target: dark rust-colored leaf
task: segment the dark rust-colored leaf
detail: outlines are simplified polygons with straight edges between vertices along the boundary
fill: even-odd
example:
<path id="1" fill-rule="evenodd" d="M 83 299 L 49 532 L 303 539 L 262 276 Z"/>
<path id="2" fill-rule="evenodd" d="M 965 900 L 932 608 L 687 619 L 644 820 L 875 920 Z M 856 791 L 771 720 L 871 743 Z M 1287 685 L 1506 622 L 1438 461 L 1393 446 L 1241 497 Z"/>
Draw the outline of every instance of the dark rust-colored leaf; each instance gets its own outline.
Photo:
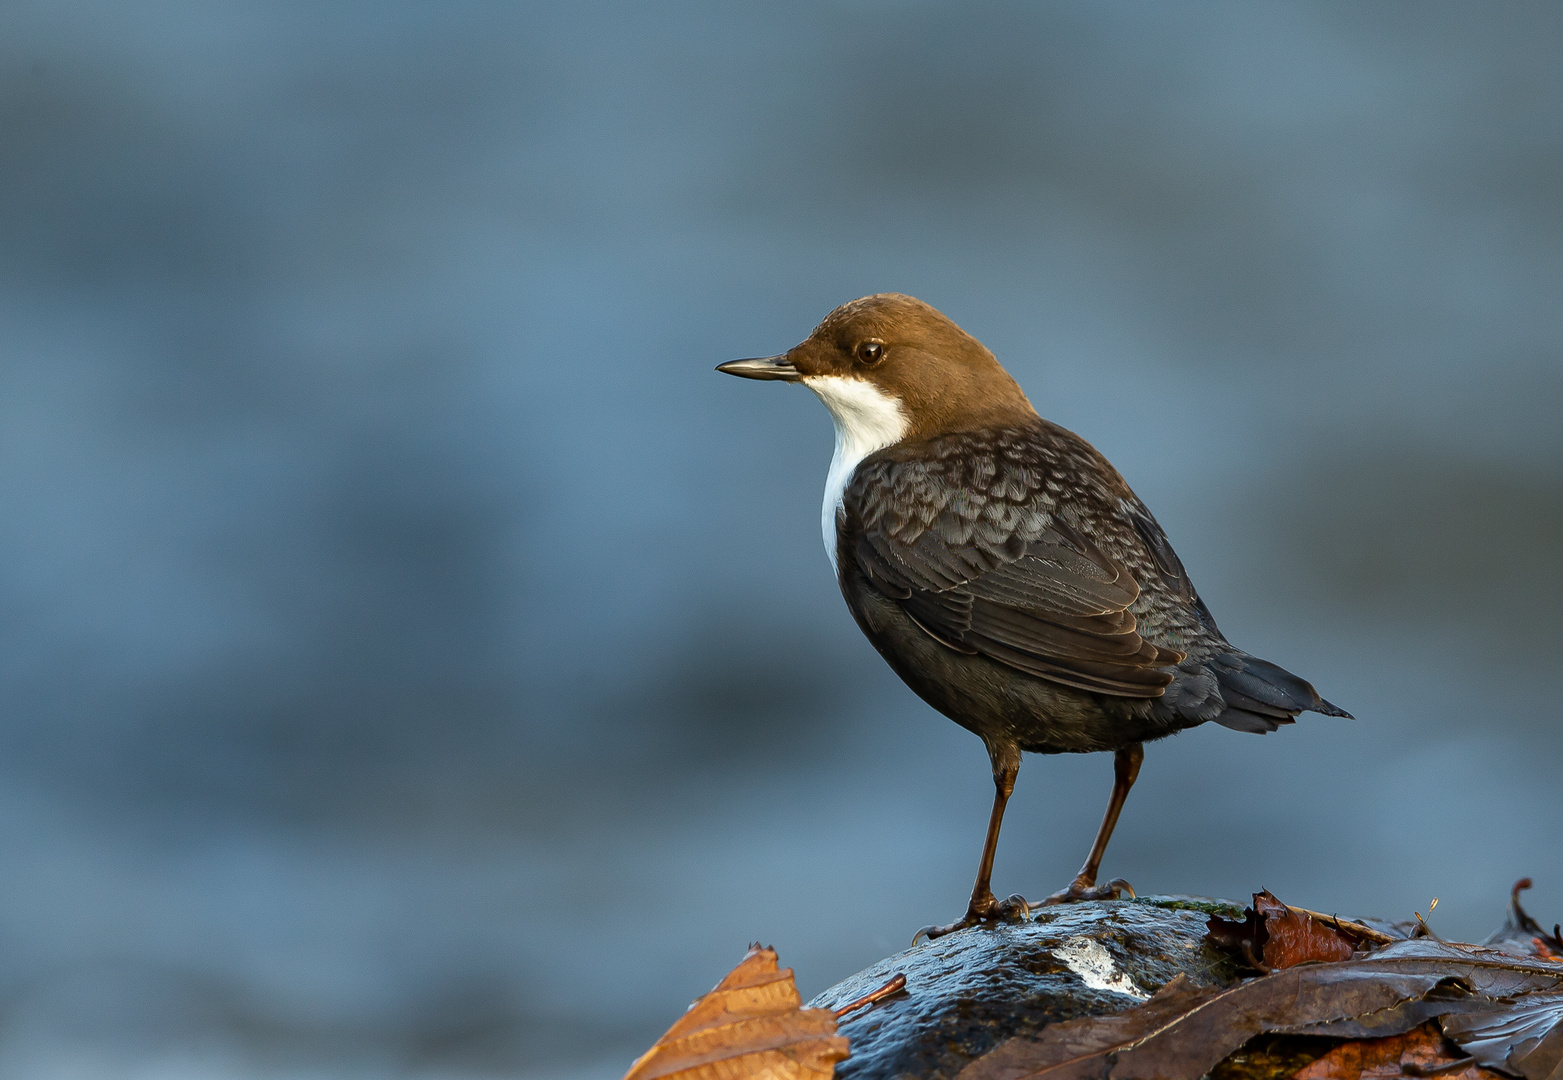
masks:
<path id="1" fill-rule="evenodd" d="M 1263 949 L 1263 959 L 1272 968 L 1283 969 L 1307 962 L 1329 962 L 1350 959 L 1356 949 L 1354 942 L 1338 929 L 1312 917 L 1293 910 L 1266 892 L 1255 896 L 1256 910 L 1262 911 L 1268 936 Z"/>
<path id="2" fill-rule="evenodd" d="M 848 1057 L 848 1040 L 836 1034 L 836 1017 L 828 1009 L 802 1009 L 791 969 L 779 969 L 775 951 L 755 943 L 744 958 L 711 992 L 696 1000 L 660 1040 L 632 1065 L 624 1080 L 747 1080 L 831 1080 L 835 1063 Z"/>
<path id="3" fill-rule="evenodd" d="M 1490 1011 L 1466 1013 L 1442 1017 L 1442 1032 L 1482 1064 L 1531 1080 L 1563 1080 L 1563 993 L 1531 993 L 1498 1005 Z"/>
<path id="4" fill-rule="evenodd" d="M 1452 1051 L 1437 1024 L 1430 1022 L 1398 1035 L 1345 1042 L 1295 1073 L 1293 1080 L 1399 1080 L 1405 1078 L 1441 1077 L 1447 1080 L 1505 1080 L 1501 1076 L 1481 1067 L 1471 1056 L 1461 1051 Z"/>
<path id="5" fill-rule="evenodd" d="M 1382 944 L 1390 940 L 1388 936 L 1365 926 L 1286 905 L 1266 890 L 1253 895 L 1253 905 L 1245 911 L 1246 919 L 1240 922 L 1212 916 L 1207 923 L 1209 940 L 1261 972 L 1278 970 L 1309 962 L 1331 962 L 1349 959 L 1361 949 Z"/>
<path id="6" fill-rule="evenodd" d="M 1183 979 L 1175 980 L 1143 1005 L 1112 1017 L 1076 1020 L 1049 1026 L 1036 1041 L 1012 1039 L 961 1071 L 960 1080 L 1019 1080 L 1032 1077 L 1050 1080 L 1199 1080 L 1217 1063 L 1259 1033 L 1281 1031 L 1299 1034 L 1343 1033 L 1350 1030 L 1396 1035 L 1444 1012 L 1467 1008 L 1475 991 L 1491 995 L 1563 990 L 1563 974 L 1542 962 L 1517 960 L 1488 950 L 1457 947 L 1427 940 L 1395 943 L 1364 959 L 1293 967 L 1219 991 L 1194 989 Z M 1425 1001 L 1418 1009 L 1406 1009 L 1407 1002 Z"/>

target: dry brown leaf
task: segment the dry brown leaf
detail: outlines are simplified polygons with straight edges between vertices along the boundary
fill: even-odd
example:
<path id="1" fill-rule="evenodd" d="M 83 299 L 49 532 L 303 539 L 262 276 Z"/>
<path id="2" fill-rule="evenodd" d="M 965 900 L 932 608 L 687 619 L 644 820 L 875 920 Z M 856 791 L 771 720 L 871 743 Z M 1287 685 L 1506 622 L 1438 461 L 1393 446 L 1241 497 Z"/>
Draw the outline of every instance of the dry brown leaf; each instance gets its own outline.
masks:
<path id="1" fill-rule="evenodd" d="M 829 1009 L 802 1009 L 791 969 L 779 969 L 775 950 L 755 944 L 737 967 L 710 992 L 695 1001 L 669 1031 L 632 1065 L 624 1080 L 831 1080 L 835 1063 L 848 1057 L 848 1039 L 836 1034 L 836 1018 Z"/>
<path id="2" fill-rule="evenodd" d="M 1449 1080 L 1503 1080 L 1499 1075 L 1481 1067 L 1475 1060 L 1462 1052 L 1451 1053 L 1442 1032 L 1434 1021 L 1402 1034 L 1387 1037 L 1344 1042 L 1293 1075 L 1292 1080 L 1398 1080 L 1404 1078 L 1436 1076 Z"/>

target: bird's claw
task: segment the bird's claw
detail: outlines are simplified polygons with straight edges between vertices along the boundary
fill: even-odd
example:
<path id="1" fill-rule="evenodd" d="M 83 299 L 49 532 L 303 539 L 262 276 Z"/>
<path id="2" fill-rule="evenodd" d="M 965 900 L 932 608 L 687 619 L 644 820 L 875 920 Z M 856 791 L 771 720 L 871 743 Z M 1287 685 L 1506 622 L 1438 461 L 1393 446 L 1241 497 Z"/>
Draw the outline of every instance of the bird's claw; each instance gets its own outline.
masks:
<path id="1" fill-rule="evenodd" d="M 1002 901 L 990 896 L 985 903 L 974 900 L 969 906 L 967 912 L 961 919 L 949 924 L 925 926 L 917 931 L 912 940 L 914 946 L 924 937 L 932 940 L 969 927 L 986 923 L 1019 922 L 1028 917 L 1033 906 L 1017 893 Z"/>
<path id="2" fill-rule="evenodd" d="M 1128 898 L 1133 898 L 1137 895 L 1131 884 L 1122 878 L 1113 879 L 1101 886 L 1077 877 L 1070 887 L 1050 895 L 1034 906 L 1039 907 L 1085 901 Z"/>

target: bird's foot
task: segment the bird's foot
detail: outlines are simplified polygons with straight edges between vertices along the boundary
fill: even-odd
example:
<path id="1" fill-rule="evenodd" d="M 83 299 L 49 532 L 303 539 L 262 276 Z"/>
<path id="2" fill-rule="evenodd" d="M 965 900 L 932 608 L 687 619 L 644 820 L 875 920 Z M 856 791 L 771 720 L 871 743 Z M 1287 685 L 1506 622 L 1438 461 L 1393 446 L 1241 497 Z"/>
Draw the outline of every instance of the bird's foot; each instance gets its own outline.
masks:
<path id="1" fill-rule="evenodd" d="M 1041 907 L 1067 903 L 1096 900 L 1132 898 L 1137 895 L 1130 883 L 1123 879 L 1114 879 L 1102 885 L 1096 885 L 1093 881 L 1082 876 L 1076 878 L 1070 887 L 1050 895 L 1033 907 Z"/>
<path id="2" fill-rule="evenodd" d="M 924 937 L 932 940 L 965 928 L 986 923 L 1013 922 L 1023 921 L 1029 914 L 1033 906 L 1017 893 L 1000 902 L 990 894 L 984 899 L 973 898 L 963 918 L 949 924 L 924 926 L 914 936 L 911 943 L 915 945 Z"/>

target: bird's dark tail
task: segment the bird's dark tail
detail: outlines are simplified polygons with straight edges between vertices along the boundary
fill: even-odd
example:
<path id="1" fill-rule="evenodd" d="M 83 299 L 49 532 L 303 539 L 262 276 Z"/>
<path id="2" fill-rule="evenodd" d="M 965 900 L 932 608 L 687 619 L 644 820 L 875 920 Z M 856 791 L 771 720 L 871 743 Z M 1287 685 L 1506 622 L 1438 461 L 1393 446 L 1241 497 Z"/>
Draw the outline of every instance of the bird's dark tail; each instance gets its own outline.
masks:
<path id="1" fill-rule="evenodd" d="M 1308 682 L 1274 664 L 1235 650 L 1222 653 L 1213 658 L 1212 664 L 1226 708 L 1213 721 L 1234 730 L 1256 733 L 1267 733 L 1292 722 L 1301 711 L 1313 711 L 1327 715 L 1350 718 L 1350 714 L 1323 699 Z"/>

